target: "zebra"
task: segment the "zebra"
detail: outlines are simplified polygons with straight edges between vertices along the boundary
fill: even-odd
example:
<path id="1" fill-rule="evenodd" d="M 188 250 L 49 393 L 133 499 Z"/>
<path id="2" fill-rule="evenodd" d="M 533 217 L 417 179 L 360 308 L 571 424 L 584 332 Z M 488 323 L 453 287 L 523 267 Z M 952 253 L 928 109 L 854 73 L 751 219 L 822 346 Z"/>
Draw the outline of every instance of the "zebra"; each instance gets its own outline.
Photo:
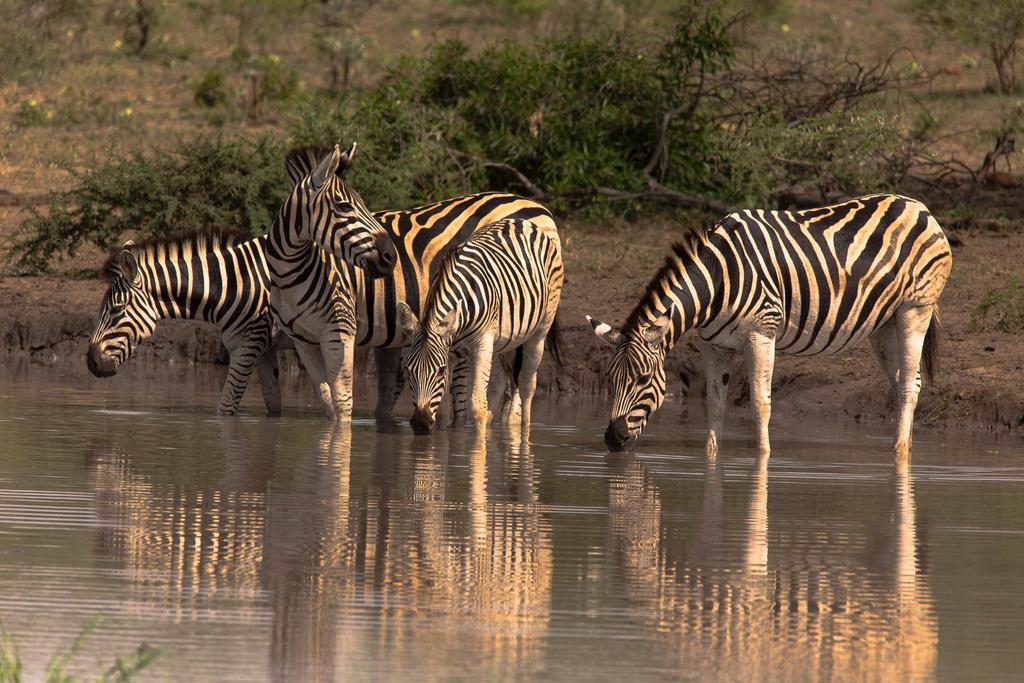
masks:
<path id="1" fill-rule="evenodd" d="M 401 349 L 408 341 L 403 335 L 398 315 L 398 304 L 405 303 L 416 313 L 422 310 L 431 281 L 435 278 L 446 249 L 466 241 L 479 228 L 506 217 L 529 219 L 540 229 L 558 239 L 557 227 L 551 213 L 537 202 L 509 193 L 484 192 L 448 199 L 409 209 L 377 212 L 373 215 L 384 227 L 398 253 L 392 277 L 374 278 L 363 269 L 332 260 L 316 274 L 328 281 L 317 289 L 330 291 L 336 311 L 342 311 L 346 322 L 344 342 L 349 347 L 353 344 L 373 347 L 378 378 L 378 403 L 375 415 L 380 429 L 392 429 L 394 404 L 403 388 Z M 286 159 L 289 177 L 296 183 L 313 172 L 328 151 L 314 146 L 289 150 Z M 454 391 L 457 418 L 464 410 L 463 391 Z M 464 360 L 460 359 L 452 366 L 457 378 L 465 375 Z M 350 380 L 346 392 L 351 396 Z"/>
<path id="2" fill-rule="evenodd" d="M 358 194 L 343 179 L 357 150 L 354 143 L 344 154 L 337 145 L 312 168 L 295 162 L 297 155 L 286 156 L 286 167 L 292 188 L 275 219 L 268 238 L 267 249 L 272 313 L 275 321 L 289 336 L 305 368 L 319 391 L 329 415 L 337 419 L 350 420 L 352 407 L 353 337 L 357 328 L 354 307 L 342 303 L 340 274 L 334 260 L 361 268 L 372 277 L 385 277 L 392 273 L 397 257 L 395 248 L 383 225 L 371 214 Z"/>
<path id="3" fill-rule="evenodd" d="M 613 401 L 605 441 L 613 452 L 633 446 L 665 394 L 664 359 L 683 333 L 694 328 L 705 369 L 709 428 L 706 449 L 710 457 L 718 452 L 724 414 L 729 353 L 743 353 L 748 373 L 752 407 L 757 427 L 759 452 L 770 453 L 768 429 L 772 372 L 776 353 L 801 356 L 827 355 L 842 352 L 868 337 L 898 400 L 898 418 L 895 449 L 898 460 L 909 457 L 914 413 L 921 386 L 919 367 L 923 352 L 926 375 L 931 379 L 937 351 L 938 301 L 952 268 L 952 252 L 939 225 L 922 202 L 895 195 L 882 194 L 853 199 L 836 205 L 800 211 L 745 210 L 730 214 L 712 227 L 689 235 L 676 245 L 619 332 L 587 316 L 596 334 L 615 348 L 607 370 Z"/>
<path id="4" fill-rule="evenodd" d="M 217 412 L 223 415 L 234 415 L 254 369 L 259 368 L 264 400 L 268 414 L 280 414 L 281 403 L 275 354 L 270 351 L 272 326 L 270 313 L 269 276 L 265 255 L 266 236 L 249 239 L 233 233 L 210 233 L 179 239 L 154 238 L 136 245 L 131 240 L 107 260 L 101 271 L 109 284 L 101 302 L 97 321 L 86 356 L 88 369 L 97 377 L 111 377 L 131 357 L 139 343 L 152 335 L 159 320 L 170 318 L 198 319 L 210 322 L 220 328 L 222 340 L 230 355 L 230 365 Z"/>
<path id="5" fill-rule="evenodd" d="M 509 379 L 517 389 L 522 423 L 529 426 L 537 373 L 547 341 L 557 364 L 560 360 L 556 316 L 564 277 L 559 239 L 523 219 L 504 219 L 480 230 L 462 245 L 451 250 L 441 264 L 438 277 L 431 286 L 420 319 L 405 302 L 397 305 L 404 334 L 411 342 L 405 369 L 416 409 L 410 421 L 415 432 L 422 434 L 431 431 L 446 388 L 447 365 L 451 352 L 467 351 L 472 365 L 471 396 L 471 419 L 478 425 L 485 425 L 491 417 L 486 398 L 493 355 L 516 351 L 515 368 Z M 512 422 L 519 412 L 513 409 Z"/>

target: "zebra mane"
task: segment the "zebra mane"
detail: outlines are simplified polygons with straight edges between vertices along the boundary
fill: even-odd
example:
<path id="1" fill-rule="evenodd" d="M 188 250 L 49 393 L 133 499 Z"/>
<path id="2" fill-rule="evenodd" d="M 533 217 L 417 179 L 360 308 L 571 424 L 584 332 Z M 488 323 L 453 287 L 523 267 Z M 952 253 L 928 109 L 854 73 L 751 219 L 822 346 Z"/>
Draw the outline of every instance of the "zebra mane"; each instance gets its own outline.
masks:
<path id="1" fill-rule="evenodd" d="M 699 258 L 697 251 L 700 246 L 706 243 L 708 235 L 717 225 L 700 229 L 694 229 L 686 233 L 681 240 L 673 243 L 671 247 L 671 253 L 667 255 L 663 264 L 647 285 L 638 303 L 627 317 L 622 330 L 632 330 L 637 328 L 642 324 L 649 323 L 647 312 L 652 299 L 660 299 L 664 290 L 663 283 L 672 273 L 679 273 L 681 264 L 685 270 L 685 264 Z M 713 270 L 718 270 L 717 261 L 712 266 Z"/>
<path id="2" fill-rule="evenodd" d="M 332 150 L 325 147 L 310 145 L 290 149 L 285 156 L 285 167 L 291 182 L 296 183 L 311 173 Z"/>
<path id="3" fill-rule="evenodd" d="M 442 252 L 438 260 L 439 265 L 436 277 L 432 278 L 427 294 L 421 314 L 421 320 L 425 323 L 433 309 L 436 298 L 436 294 L 445 273 L 450 272 L 462 248 L 466 243 L 458 244 L 450 243 Z"/>
<path id="4" fill-rule="evenodd" d="M 132 251 L 138 262 L 164 260 L 168 254 L 179 256 L 183 254 L 204 254 L 233 246 L 254 238 L 238 229 L 214 230 L 183 236 L 163 236 L 149 237 L 136 244 Z M 108 283 L 121 274 L 118 261 L 122 248 L 118 247 L 111 251 L 101 267 L 99 273 L 100 279 Z"/>

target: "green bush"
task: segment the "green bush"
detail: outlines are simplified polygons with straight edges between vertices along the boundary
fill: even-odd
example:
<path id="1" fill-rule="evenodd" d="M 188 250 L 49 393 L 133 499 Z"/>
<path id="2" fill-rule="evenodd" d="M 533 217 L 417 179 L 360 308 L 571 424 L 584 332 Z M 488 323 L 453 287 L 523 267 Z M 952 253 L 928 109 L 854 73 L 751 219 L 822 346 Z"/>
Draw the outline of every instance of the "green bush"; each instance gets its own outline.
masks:
<path id="1" fill-rule="evenodd" d="M 504 44 L 473 54 L 459 41 L 443 42 L 422 58 L 401 60 L 368 92 L 347 94 L 334 108 L 306 107 L 292 118 L 292 133 L 300 143 L 331 144 L 340 139 L 364 139 L 375 168 L 385 164 L 409 165 L 390 179 L 367 179 L 366 186 L 381 188 L 379 199 L 390 205 L 395 200 L 422 201 L 459 186 L 539 192 L 563 209 L 594 205 L 601 187 L 630 192 L 646 190 L 652 180 L 686 191 L 710 190 L 707 169 L 709 127 L 699 108 L 702 76 L 726 65 L 732 52 L 724 24 L 715 14 L 694 10 L 681 17 L 673 33 L 652 41 L 650 36 L 545 40 L 527 46 Z M 661 126 L 667 112 L 672 112 L 662 145 Z M 646 167 L 657 150 L 660 158 L 652 170 Z M 395 183 L 412 182 L 403 191 Z"/>
<path id="2" fill-rule="evenodd" d="M 216 69 L 209 69 L 202 77 L 191 84 L 195 103 L 203 107 L 210 108 L 225 105 L 228 100 L 228 94 L 223 73 Z"/>
<path id="3" fill-rule="evenodd" d="M 905 141 L 893 116 L 871 111 L 862 113 L 848 112 L 832 112 L 789 123 L 769 112 L 762 114 L 753 125 L 740 133 L 723 127 L 714 137 L 717 165 L 716 174 L 725 179 L 727 195 L 738 203 L 750 206 L 771 207 L 782 192 L 852 195 L 862 194 L 887 187 L 890 176 L 886 167 L 887 159 L 896 154 Z"/>
<path id="4" fill-rule="evenodd" d="M 211 229 L 239 229 L 255 235 L 268 231 L 288 189 L 282 163 L 284 148 L 268 137 L 253 141 L 216 138 L 184 143 L 175 152 L 159 151 L 149 155 L 138 152 L 126 158 L 115 158 L 80 171 L 72 169 L 74 189 L 52 194 L 48 213 L 34 211 L 12 238 L 10 258 L 23 270 L 44 271 L 52 257 L 63 252 L 73 256 L 83 244 L 91 243 L 104 250 L 112 249 L 128 233 L 140 238 L 157 235 L 178 236 Z"/>
<path id="5" fill-rule="evenodd" d="M 1018 275 L 1010 275 L 1007 279 L 1005 286 L 989 289 L 985 294 L 972 315 L 971 325 L 974 330 L 997 330 L 1010 333 L 1018 333 L 1024 330 L 1024 288 Z"/>

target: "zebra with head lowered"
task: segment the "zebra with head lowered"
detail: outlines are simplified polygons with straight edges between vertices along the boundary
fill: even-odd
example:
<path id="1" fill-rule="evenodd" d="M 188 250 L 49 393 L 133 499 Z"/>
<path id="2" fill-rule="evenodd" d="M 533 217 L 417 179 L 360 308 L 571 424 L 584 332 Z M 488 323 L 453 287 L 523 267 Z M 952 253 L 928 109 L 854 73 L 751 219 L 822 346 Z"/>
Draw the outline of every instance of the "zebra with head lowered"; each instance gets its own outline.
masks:
<path id="1" fill-rule="evenodd" d="M 898 459 L 909 456 L 914 413 L 920 390 L 920 363 L 923 351 L 926 371 L 930 376 L 937 342 L 937 304 L 953 264 L 950 246 L 937 222 L 921 202 L 894 195 L 874 195 L 822 208 L 794 212 L 750 210 L 731 214 L 712 227 L 677 244 L 620 331 L 589 318 L 597 334 L 616 347 L 607 371 L 614 399 L 605 441 L 612 451 L 632 446 L 665 396 L 664 358 L 683 333 L 695 329 L 706 375 L 709 430 L 706 449 L 710 456 L 718 451 L 725 408 L 728 353 L 743 353 L 749 376 L 751 400 L 761 453 L 769 453 L 770 391 L 775 354 L 804 356 L 825 355 L 842 352 L 868 337 L 898 400 L 898 422 L 895 446 Z"/>
<path id="2" fill-rule="evenodd" d="M 210 322 L 220 328 L 222 340 L 230 355 L 228 374 L 217 411 L 221 414 L 235 414 L 254 369 L 259 368 L 264 399 L 268 413 L 279 414 L 281 404 L 275 355 L 268 352 L 271 345 L 271 322 L 268 284 L 269 277 L 265 256 L 266 236 L 249 239 L 229 234 L 208 234 L 179 239 L 152 239 L 137 245 L 129 241 L 105 263 L 102 272 L 109 281 L 86 357 L 88 368 L 97 377 L 110 377 L 131 357 L 139 343 L 152 335 L 159 320 L 170 318 L 196 319 Z"/>
<path id="3" fill-rule="evenodd" d="M 557 228 L 550 212 L 537 202 L 507 193 L 485 192 L 445 200 L 409 209 L 376 212 L 373 216 L 383 227 L 395 247 L 397 256 L 391 277 L 374 278 L 363 269 L 333 259 L 311 274 L 317 279 L 306 284 L 310 291 L 328 292 L 331 303 L 330 313 L 346 320 L 343 342 L 350 349 L 353 343 L 374 347 L 378 377 L 377 423 L 386 427 L 391 425 L 394 404 L 403 387 L 400 348 L 409 342 L 403 335 L 398 315 L 398 305 L 405 302 L 416 314 L 422 309 L 431 281 L 435 278 L 444 254 L 450 246 L 463 243 L 480 227 L 508 217 L 527 219 L 557 240 Z M 313 146 L 291 150 L 285 158 L 289 177 L 295 184 L 315 172 L 330 151 Z M 461 392 L 456 392 L 456 415 L 465 410 Z M 464 360 L 455 362 L 456 375 L 462 377 Z M 351 359 L 349 355 L 347 376 L 352 378 Z M 351 383 L 346 390 L 351 397 Z"/>
<path id="4" fill-rule="evenodd" d="M 446 390 L 447 366 L 451 353 L 465 352 L 471 364 L 471 418 L 479 426 L 491 419 L 486 397 L 493 355 L 516 351 L 515 367 L 508 380 L 518 388 L 518 409 L 510 408 L 510 421 L 519 418 L 529 426 L 537 373 L 547 341 L 557 362 L 558 354 L 556 316 L 564 275 L 558 236 L 538 229 L 528 220 L 504 219 L 478 231 L 465 244 L 453 249 L 445 259 L 422 309 L 422 322 L 406 303 L 398 306 L 404 333 L 411 341 L 406 367 L 415 407 L 411 423 L 416 433 L 428 433 L 434 425 L 437 411 Z"/>

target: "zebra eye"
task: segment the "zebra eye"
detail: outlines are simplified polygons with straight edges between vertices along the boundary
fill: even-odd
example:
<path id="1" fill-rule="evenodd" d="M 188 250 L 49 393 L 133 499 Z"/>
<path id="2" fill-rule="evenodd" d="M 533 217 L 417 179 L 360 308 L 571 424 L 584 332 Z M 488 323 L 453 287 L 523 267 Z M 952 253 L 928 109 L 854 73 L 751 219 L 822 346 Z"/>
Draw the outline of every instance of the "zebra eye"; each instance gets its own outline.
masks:
<path id="1" fill-rule="evenodd" d="M 437 369 L 438 374 L 442 376 L 446 374 L 447 369 L 447 365 L 442 365 Z"/>
<path id="2" fill-rule="evenodd" d="M 337 215 L 344 215 L 353 213 L 354 209 L 353 205 L 348 202 L 340 202 L 333 205 L 333 212 Z"/>
<path id="3" fill-rule="evenodd" d="M 652 376 L 651 374 L 642 374 L 637 378 L 636 383 L 639 386 L 646 386 L 651 382 Z"/>

